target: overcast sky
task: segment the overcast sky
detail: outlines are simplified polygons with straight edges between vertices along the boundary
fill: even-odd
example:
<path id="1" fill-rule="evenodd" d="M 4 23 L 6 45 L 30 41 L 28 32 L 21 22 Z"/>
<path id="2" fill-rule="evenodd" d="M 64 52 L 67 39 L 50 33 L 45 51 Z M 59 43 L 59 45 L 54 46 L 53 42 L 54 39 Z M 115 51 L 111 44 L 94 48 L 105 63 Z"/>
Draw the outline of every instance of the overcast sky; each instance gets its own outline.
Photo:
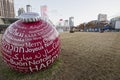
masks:
<path id="1" fill-rule="evenodd" d="M 25 8 L 26 5 L 29 4 L 32 6 L 32 10 L 33 12 L 37 12 L 40 13 L 40 6 L 43 5 L 47 5 L 48 9 L 48 15 L 51 21 L 55 24 L 60 20 L 58 19 L 62 19 L 65 20 L 69 18 L 71 16 L 75 17 L 74 18 L 75 25 L 77 25 L 81 23 L 86 22 L 93 20 L 96 20 L 99 13 L 106 14 L 108 15 L 108 19 L 109 19 L 116 16 L 120 16 L 120 0 L 14 0 L 15 2 L 15 11 L 17 16 L 17 14 L 18 8 L 22 8 L 21 7 Z"/>

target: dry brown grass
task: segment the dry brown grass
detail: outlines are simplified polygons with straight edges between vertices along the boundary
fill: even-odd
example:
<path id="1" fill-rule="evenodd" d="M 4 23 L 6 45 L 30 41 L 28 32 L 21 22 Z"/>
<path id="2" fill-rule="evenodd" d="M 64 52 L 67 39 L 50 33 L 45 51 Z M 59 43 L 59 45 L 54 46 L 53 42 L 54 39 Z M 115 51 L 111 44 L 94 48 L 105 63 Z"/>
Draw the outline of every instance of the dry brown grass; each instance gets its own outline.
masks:
<path id="1" fill-rule="evenodd" d="M 2 61 L 0 55 L 0 80 L 22 80 L 120 80 L 120 33 L 111 32 L 99 33 L 92 33 L 81 32 L 69 33 L 65 32 L 67 33 L 61 33 L 61 53 L 59 59 L 59 64 L 56 64 L 49 68 L 49 69 L 42 72 L 40 72 L 32 74 L 24 74 L 24 78 L 20 73 L 19 75 L 15 74 L 14 75 L 12 79 L 10 76 L 14 74 L 11 74 L 16 72 L 13 71 L 10 71 L 5 65 Z M 38 76 L 42 75 L 41 76 L 41 77 Z M 46 76 L 50 75 L 49 76 L 49 77 Z M 57 67 L 54 67 L 55 66 Z M 7 77 L 9 78 L 6 78 Z"/>

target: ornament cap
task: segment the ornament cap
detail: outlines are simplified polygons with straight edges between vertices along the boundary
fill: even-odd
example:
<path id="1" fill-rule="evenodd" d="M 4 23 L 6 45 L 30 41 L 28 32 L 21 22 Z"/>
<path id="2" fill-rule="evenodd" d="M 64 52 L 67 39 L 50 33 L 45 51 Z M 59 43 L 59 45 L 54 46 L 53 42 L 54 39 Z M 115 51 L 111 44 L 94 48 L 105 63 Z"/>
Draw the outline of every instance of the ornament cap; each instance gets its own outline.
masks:
<path id="1" fill-rule="evenodd" d="M 35 22 L 40 20 L 40 17 L 38 13 L 32 12 L 27 12 L 29 13 L 24 13 L 19 16 L 20 20 L 22 20 L 24 22 L 29 22 L 27 23 L 31 22 Z"/>

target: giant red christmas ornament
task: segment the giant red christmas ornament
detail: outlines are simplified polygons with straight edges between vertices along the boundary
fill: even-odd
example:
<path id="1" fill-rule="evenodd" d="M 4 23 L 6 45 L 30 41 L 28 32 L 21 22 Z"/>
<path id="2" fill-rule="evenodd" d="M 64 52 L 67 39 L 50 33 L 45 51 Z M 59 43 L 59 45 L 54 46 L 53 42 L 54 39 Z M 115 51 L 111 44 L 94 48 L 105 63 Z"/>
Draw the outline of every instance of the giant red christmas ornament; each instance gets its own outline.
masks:
<path id="1" fill-rule="evenodd" d="M 32 13 L 32 12 L 30 13 L 26 13 L 21 15 L 19 20 L 9 26 L 6 30 L 2 37 L 1 51 L 2 53 L 3 59 L 11 68 L 20 72 L 31 72 L 38 71 L 42 69 L 46 69 L 47 67 L 53 63 L 58 56 L 60 50 L 60 46 L 59 35 L 54 26 L 48 21 L 42 20 L 37 13 Z"/>

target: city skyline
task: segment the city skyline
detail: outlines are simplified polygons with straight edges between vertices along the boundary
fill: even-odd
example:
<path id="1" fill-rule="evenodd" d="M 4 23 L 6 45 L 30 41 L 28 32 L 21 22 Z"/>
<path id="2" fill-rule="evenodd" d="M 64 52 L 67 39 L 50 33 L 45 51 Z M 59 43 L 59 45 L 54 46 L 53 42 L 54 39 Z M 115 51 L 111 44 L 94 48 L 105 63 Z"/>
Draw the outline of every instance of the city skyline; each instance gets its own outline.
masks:
<path id="1" fill-rule="evenodd" d="M 22 0 L 21 1 L 17 0 L 14 0 L 15 2 L 15 12 L 17 12 L 18 8 L 23 7 L 25 10 L 25 6 L 29 4 L 30 5 L 32 6 L 32 11 L 34 12 L 38 12 L 40 15 L 40 6 L 42 5 L 46 5 L 48 8 L 48 15 L 51 21 L 55 24 L 60 20 L 58 19 L 62 19 L 64 20 L 69 19 L 69 17 L 73 16 L 74 18 L 75 25 L 79 25 L 80 23 L 87 22 L 93 20 L 97 20 L 97 17 L 99 13 L 106 14 L 107 14 L 109 20 L 110 19 L 114 17 L 119 16 L 120 16 L 119 13 L 120 15 L 120 9 L 119 5 L 120 1 L 118 0 L 90 0 L 91 1 L 85 0 L 75 0 L 77 1 L 69 0 L 64 0 L 64 1 L 62 0 L 58 1 L 54 0 L 50 1 L 52 0 L 39 0 L 41 1 L 36 0 L 32 1 L 34 0 L 24 0 L 26 1 Z"/>

